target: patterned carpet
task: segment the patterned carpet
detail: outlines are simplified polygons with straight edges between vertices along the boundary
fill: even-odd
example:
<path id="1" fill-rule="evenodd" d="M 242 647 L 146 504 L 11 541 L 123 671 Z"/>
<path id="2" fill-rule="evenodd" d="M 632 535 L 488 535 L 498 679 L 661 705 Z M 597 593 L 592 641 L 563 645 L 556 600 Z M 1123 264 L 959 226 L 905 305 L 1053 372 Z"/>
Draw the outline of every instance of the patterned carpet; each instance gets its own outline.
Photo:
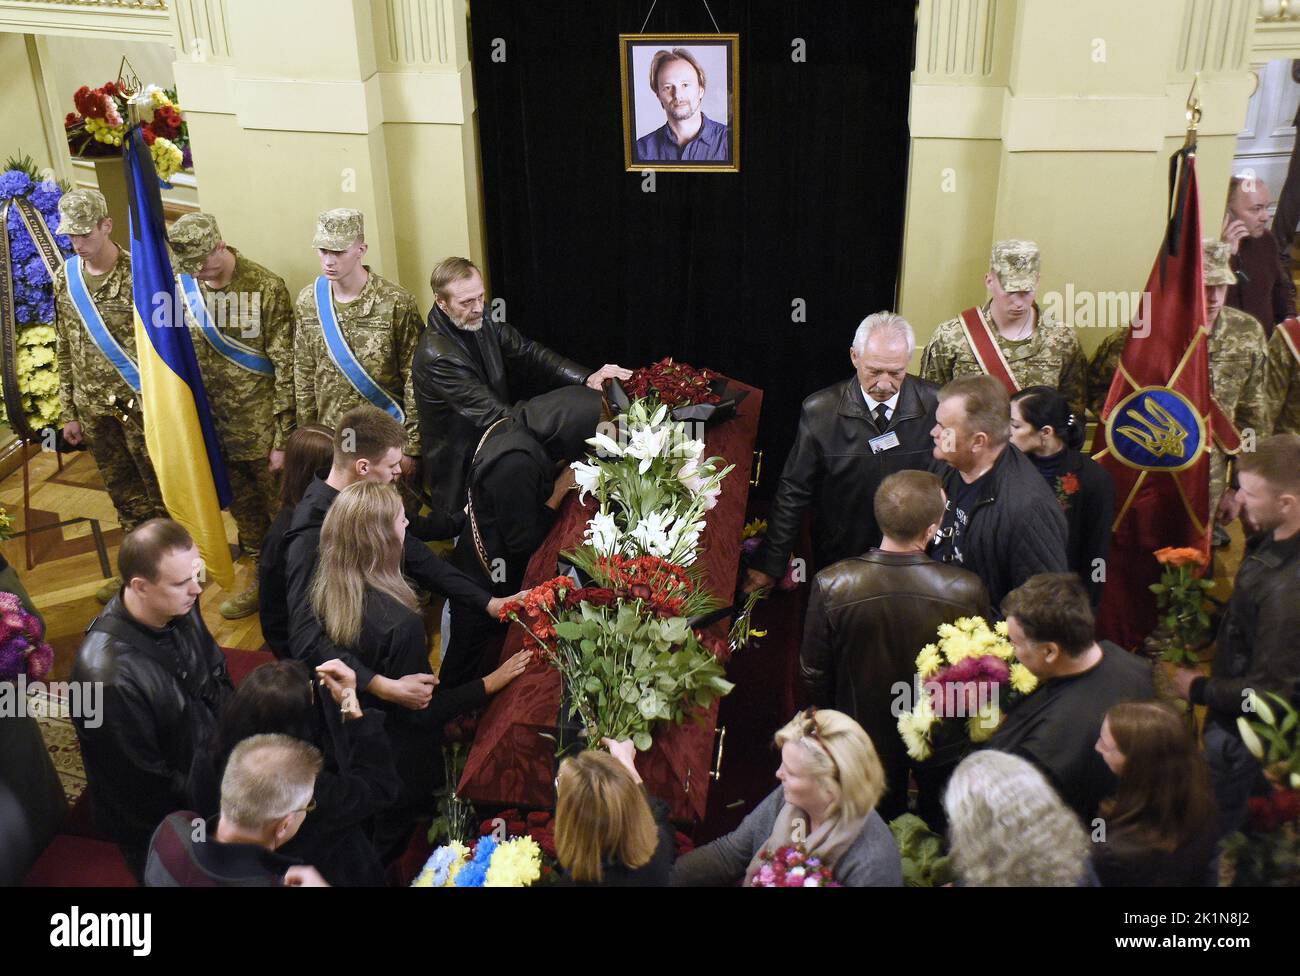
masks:
<path id="1" fill-rule="evenodd" d="M 86 777 L 77 738 L 66 699 L 53 694 L 47 690 L 39 690 L 31 693 L 27 713 L 36 717 L 43 738 L 61 782 L 70 807 L 77 801 L 86 788 Z"/>

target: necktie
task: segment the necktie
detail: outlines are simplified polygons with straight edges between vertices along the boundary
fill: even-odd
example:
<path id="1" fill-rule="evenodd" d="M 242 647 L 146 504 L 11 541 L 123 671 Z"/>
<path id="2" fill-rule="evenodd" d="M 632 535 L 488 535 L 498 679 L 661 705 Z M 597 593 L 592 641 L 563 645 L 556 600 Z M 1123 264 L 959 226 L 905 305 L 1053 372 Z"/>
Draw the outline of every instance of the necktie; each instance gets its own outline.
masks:
<path id="1" fill-rule="evenodd" d="M 880 402 L 873 412 L 875 423 L 878 429 L 883 432 L 887 428 L 888 422 L 888 408 L 886 404 Z"/>

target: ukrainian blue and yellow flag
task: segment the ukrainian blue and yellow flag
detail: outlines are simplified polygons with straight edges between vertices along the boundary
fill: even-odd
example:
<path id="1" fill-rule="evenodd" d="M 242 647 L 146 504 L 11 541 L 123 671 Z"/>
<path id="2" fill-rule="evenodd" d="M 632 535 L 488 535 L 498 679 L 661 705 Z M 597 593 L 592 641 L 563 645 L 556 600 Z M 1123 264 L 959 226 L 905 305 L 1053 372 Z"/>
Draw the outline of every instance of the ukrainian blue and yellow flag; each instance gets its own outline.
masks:
<path id="1" fill-rule="evenodd" d="M 149 151 L 137 126 L 130 131 L 123 153 L 130 208 L 130 227 L 136 346 L 142 391 L 146 441 L 167 510 L 194 537 L 209 574 L 225 588 L 233 586 L 234 570 L 220 510 L 230 503 L 231 492 L 190 335 L 181 310 L 169 254 L 158 177 Z"/>

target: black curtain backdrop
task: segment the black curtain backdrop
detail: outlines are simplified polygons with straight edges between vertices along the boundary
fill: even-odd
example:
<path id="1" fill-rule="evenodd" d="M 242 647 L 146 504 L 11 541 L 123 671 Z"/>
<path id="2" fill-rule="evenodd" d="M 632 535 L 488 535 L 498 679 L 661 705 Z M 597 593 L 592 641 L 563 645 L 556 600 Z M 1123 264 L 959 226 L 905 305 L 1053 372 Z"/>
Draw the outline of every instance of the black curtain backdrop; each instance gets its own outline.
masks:
<path id="1" fill-rule="evenodd" d="M 654 192 L 644 192 L 642 173 L 624 171 L 618 33 L 640 33 L 651 0 L 476 0 L 472 4 L 473 61 L 482 156 L 491 298 L 505 299 L 508 320 L 525 333 L 593 368 L 612 361 L 634 368 L 666 356 L 727 373 L 766 391 L 759 445 L 765 452 L 761 494 L 770 494 L 790 445 L 804 396 L 852 373 L 847 349 L 857 323 L 868 313 L 892 307 L 900 260 L 908 143 L 907 110 L 914 34 L 913 3 L 852 0 L 711 0 L 719 31 L 740 34 L 740 173 L 655 173 Z M 710 32 L 714 29 L 701 0 L 658 0 L 644 33 Z M 792 321 L 797 299 L 806 306 L 805 322 Z M 802 39 L 806 61 L 791 59 Z"/>

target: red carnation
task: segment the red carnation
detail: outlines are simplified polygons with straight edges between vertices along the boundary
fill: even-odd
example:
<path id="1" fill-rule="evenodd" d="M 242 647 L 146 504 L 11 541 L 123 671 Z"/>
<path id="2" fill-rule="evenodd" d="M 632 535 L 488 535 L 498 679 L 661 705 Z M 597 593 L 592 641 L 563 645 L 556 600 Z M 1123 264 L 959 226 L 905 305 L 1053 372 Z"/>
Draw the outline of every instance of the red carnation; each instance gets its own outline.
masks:
<path id="1" fill-rule="evenodd" d="M 1276 791 L 1272 796 L 1272 807 L 1282 822 L 1288 822 L 1300 818 L 1300 793 L 1295 790 L 1287 789 Z"/>
<path id="2" fill-rule="evenodd" d="M 153 131 L 147 126 L 142 126 L 140 130 L 143 140 L 147 146 L 153 146 L 157 137 Z"/>

